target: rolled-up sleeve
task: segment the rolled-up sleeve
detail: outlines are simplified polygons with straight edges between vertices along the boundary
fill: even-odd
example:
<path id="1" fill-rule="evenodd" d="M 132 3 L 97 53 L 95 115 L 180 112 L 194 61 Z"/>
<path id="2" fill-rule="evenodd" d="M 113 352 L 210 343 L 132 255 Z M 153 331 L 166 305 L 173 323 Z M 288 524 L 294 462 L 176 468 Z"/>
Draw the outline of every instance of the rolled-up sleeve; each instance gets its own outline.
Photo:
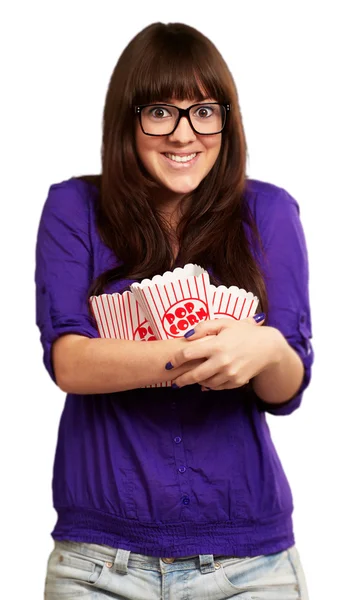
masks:
<path id="1" fill-rule="evenodd" d="M 304 367 L 304 376 L 300 387 L 297 392 L 292 398 L 281 404 L 271 404 L 256 397 L 259 409 L 275 415 L 286 415 L 291 413 L 300 406 L 304 390 L 309 386 L 314 355 L 311 342 L 312 332 L 311 315 L 309 297 L 309 274 L 308 257 L 305 237 L 300 217 L 300 210 L 297 201 L 287 192 L 280 188 L 276 188 L 276 193 L 271 196 L 267 195 L 261 207 L 262 217 L 259 229 L 261 233 L 266 257 L 264 264 L 264 271 L 268 297 L 269 307 L 266 324 L 276 328 L 283 334 L 287 341 L 300 357 Z"/>
<path id="2" fill-rule="evenodd" d="M 87 297 L 92 275 L 92 255 L 90 239 L 90 213 L 88 199 L 73 179 L 51 186 L 41 214 L 37 236 L 35 277 L 36 293 L 36 323 L 40 331 L 44 354 L 43 358 L 44 364 L 54 382 L 57 384 L 51 354 L 53 342 L 60 336 L 69 333 L 73 333 L 92 338 L 100 337 L 87 305 Z"/>

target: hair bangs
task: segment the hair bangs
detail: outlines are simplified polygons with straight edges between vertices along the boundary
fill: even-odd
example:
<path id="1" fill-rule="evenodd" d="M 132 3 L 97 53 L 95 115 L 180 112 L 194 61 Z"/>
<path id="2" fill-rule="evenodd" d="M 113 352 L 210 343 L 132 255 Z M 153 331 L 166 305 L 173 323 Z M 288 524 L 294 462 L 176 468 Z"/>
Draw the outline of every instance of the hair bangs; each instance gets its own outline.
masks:
<path id="1" fill-rule="evenodd" d="M 210 98 L 220 102 L 227 101 L 226 94 L 223 89 L 216 70 L 211 68 L 211 60 L 207 61 L 206 57 L 199 61 L 193 53 L 178 50 L 166 52 L 164 48 L 164 53 L 151 57 L 147 54 L 143 58 L 136 73 L 134 85 L 134 95 L 133 104 L 146 104 L 154 102 L 165 102 L 173 100 L 201 101 Z"/>

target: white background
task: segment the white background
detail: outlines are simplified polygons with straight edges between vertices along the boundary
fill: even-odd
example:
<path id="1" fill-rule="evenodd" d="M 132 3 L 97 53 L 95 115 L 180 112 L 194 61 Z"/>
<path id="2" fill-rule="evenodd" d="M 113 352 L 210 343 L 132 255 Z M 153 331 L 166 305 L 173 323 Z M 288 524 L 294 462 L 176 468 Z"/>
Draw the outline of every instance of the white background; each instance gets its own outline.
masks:
<path id="1" fill-rule="evenodd" d="M 311 387 L 306 391 L 301 408 L 289 417 L 268 417 L 273 437 L 292 488 L 295 504 L 294 521 L 297 546 L 304 566 L 312 600 L 350 597 L 351 494 L 350 489 L 351 350 L 350 275 L 351 271 L 350 226 L 351 99 L 350 22 L 347 16 L 348 2 L 280 1 L 140 2 L 73 1 L 13 2 L 1 10 L 1 53 L 2 91 L 0 112 L 2 183 L 1 256 L 2 263 L 1 324 L 2 369 L 1 384 L 1 511 L 2 590 L 8 586 L 6 598 L 42 598 L 47 559 L 53 545 L 50 535 L 56 516 L 51 504 L 51 479 L 58 424 L 65 396 L 53 383 L 43 367 L 39 333 L 35 325 L 34 282 L 34 252 L 39 217 L 50 185 L 74 175 L 100 172 L 101 123 L 104 101 L 110 75 L 122 50 L 137 32 L 152 22 L 182 21 L 198 28 L 215 43 L 229 65 L 237 85 L 249 150 L 248 175 L 284 187 L 298 200 L 309 252 L 313 342 L 316 356 Z"/>

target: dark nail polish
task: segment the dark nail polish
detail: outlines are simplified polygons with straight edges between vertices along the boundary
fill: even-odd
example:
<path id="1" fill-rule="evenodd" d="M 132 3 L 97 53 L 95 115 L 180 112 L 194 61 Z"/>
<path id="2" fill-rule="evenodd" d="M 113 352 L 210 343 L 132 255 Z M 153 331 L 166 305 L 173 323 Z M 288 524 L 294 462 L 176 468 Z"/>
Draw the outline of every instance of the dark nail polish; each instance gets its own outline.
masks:
<path id="1" fill-rule="evenodd" d="M 260 313 L 258 314 L 253 317 L 256 322 L 258 323 L 264 320 L 266 317 L 265 313 Z"/>
<path id="2" fill-rule="evenodd" d="M 194 331 L 196 330 L 192 329 L 190 330 L 184 334 L 184 337 L 187 338 L 191 336 L 196 332 Z"/>
<path id="3" fill-rule="evenodd" d="M 170 370 L 174 368 L 171 362 L 169 362 L 165 365 L 165 369 Z"/>
<path id="4" fill-rule="evenodd" d="M 179 389 L 179 387 L 176 383 L 172 383 L 171 387 L 174 389 Z"/>

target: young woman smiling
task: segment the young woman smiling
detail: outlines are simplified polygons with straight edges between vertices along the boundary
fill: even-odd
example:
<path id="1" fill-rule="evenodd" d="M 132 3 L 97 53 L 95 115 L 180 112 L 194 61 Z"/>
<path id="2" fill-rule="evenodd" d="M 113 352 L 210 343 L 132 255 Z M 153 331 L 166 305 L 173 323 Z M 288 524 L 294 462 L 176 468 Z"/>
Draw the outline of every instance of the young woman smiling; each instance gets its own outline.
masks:
<path id="1" fill-rule="evenodd" d="M 73 177 L 50 186 L 39 225 L 36 268 L 37 314 L 46 367 L 54 382 L 67 394 L 59 429 L 52 491 L 58 520 L 53 531 L 54 547 L 48 562 L 45 592 L 46 599 L 77 596 L 136 600 L 170 598 L 221 600 L 225 598 L 276 600 L 308 599 L 306 583 L 295 542 L 292 523 L 292 494 L 268 430 L 265 414 L 288 415 L 298 408 L 311 376 L 312 352 L 307 253 L 297 202 L 284 188 L 246 176 L 246 144 L 236 87 L 228 67 L 214 45 L 198 31 L 186 25 L 154 23 L 139 33 L 124 50 L 113 71 L 104 108 L 101 175 Z M 190 262 L 206 267 L 213 283 L 242 287 L 260 297 L 259 314 L 253 319 L 203 321 L 184 337 L 145 344 L 127 340 L 101 339 L 89 310 L 89 296 L 125 291 L 131 283 Z M 173 389 L 144 387 L 172 377 Z"/>

